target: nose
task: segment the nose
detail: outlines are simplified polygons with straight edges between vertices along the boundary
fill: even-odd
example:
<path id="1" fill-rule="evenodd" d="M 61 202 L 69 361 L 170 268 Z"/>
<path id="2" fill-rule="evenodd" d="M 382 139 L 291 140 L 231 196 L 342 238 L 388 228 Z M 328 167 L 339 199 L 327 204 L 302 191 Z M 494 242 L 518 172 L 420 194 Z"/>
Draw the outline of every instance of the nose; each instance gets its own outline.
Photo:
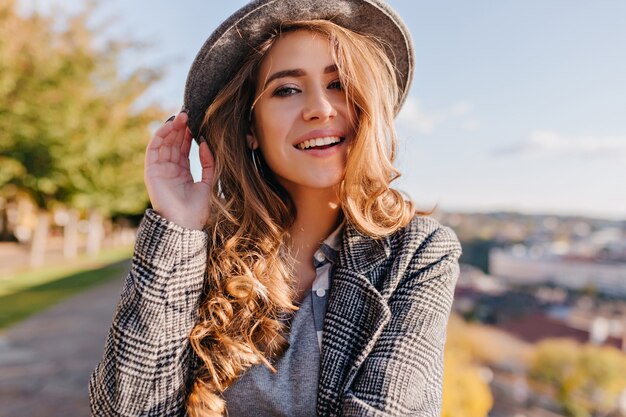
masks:
<path id="1" fill-rule="evenodd" d="M 303 119 L 307 120 L 326 120 L 335 116 L 336 116 L 337 112 L 336 108 L 327 95 L 325 89 L 320 88 L 310 92 L 307 95 L 302 113 Z"/>

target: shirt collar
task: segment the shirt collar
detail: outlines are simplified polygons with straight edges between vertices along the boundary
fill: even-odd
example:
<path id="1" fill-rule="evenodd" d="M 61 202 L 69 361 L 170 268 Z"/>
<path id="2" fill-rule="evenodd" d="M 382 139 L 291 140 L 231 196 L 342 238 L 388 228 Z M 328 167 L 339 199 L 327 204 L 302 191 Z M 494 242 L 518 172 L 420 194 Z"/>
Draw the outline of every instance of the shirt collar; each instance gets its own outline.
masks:
<path id="1" fill-rule="evenodd" d="M 342 237 L 345 220 L 343 220 L 332 233 L 323 241 L 318 250 L 315 254 L 314 257 L 315 266 L 318 267 L 326 261 L 328 261 L 335 264 L 338 259 L 339 251 L 341 244 Z M 322 254 L 325 259 L 322 260 L 318 259 L 318 254 Z"/>

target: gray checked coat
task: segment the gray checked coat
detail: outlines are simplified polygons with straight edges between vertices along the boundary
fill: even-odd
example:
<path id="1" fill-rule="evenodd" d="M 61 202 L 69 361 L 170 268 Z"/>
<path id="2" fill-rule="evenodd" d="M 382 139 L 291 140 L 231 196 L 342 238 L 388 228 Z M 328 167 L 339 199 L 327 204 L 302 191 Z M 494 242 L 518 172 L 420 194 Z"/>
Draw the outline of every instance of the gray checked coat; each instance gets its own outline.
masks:
<path id="1" fill-rule="evenodd" d="M 350 224 L 345 225 L 339 261 L 332 280 L 323 333 L 317 403 L 317 416 L 353 416 L 388 417 L 395 416 L 440 417 L 443 355 L 447 324 L 459 269 L 458 264 L 461 248 L 454 232 L 428 217 L 416 216 L 411 223 L 388 238 L 375 240 L 362 235 Z M 148 209 L 139 230 L 131 270 L 126 280 L 106 343 L 103 358 L 91 376 L 89 387 L 92 413 L 96 416 L 184 416 L 187 386 L 194 355 L 188 341 L 188 335 L 195 322 L 205 272 L 206 252 L 210 246 L 206 232 L 183 229 Z"/>

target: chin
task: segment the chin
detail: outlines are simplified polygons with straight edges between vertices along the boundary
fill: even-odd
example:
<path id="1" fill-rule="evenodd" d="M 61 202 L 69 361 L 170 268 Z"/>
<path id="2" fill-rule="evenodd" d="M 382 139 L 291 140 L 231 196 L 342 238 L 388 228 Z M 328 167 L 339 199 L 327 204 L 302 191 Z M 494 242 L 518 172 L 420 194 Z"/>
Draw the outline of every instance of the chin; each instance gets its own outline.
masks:
<path id="1" fill-rule="evenodd" d="M 315 190 L 320 191 L 336 189 L 342 181 L 343 175 L 332 175 L 327 171 L 320 173 L 313 173 L 297 178 L 278 180 L 288 191 L 296 192 L 297 189 L 303 190 L 307 189 L 312 191 Z"/>
<path id="2" fill-rule="evenodd" d="M 318 177 L 307 184 L 310 188 L 325 189 L 337 187 L 341 182 L 341 177 L 333 178 L 320 178 Z"/>

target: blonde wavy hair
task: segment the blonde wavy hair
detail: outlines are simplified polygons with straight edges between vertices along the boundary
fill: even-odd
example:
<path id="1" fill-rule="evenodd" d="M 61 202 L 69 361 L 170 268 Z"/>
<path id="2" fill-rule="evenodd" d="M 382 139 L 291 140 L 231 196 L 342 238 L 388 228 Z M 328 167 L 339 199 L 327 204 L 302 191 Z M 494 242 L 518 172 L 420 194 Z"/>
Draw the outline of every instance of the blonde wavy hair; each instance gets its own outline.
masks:
<path id="1" fill-rule="evenodd" d="M 262 159 L 260 172 L 255 169 L 246 140 L 252 121 L 252 110 L 259 68 L 264 57 L 282 33 L 305 29 L 328 37 L 348 103 L 355 109 L 355 137 L 351 144 L 343 179 L 338 188 L 343 216 L 362 233 L 375 238 L 390 234 L 407 224 L 416 213 L 414 206 L 389 184 L 400 175 L 393 165 L 396 153 L 396 138 L 393 121 L 399 94 L 394 66 L 385 53 L 385 46 L 377 38 L 357 33 L 326 20 L 283 22 L 262 44 L 255 47 L 239 70 L 206 111 L 201 130 L 214 156 L 216 180 L 211 199 L 213 213 L 207 226 L 211 243 L 207 264 L 207 280 L 197 323 L 190 335 L 191 345 L 200 361 L 187 402 L 188 414 L 193 417 L 223 416 L 226 406 L 222 393 L 251 366 L 262 363 L 276 373 L 273 363 L 287 347 L 288 318 L 299 308 L 292 303 L 297 294 L 293 272 L 293 260 L 288 252 L 289 230 L 296 216 L 295 207 L 286 191 L 279 185 Z"/>

